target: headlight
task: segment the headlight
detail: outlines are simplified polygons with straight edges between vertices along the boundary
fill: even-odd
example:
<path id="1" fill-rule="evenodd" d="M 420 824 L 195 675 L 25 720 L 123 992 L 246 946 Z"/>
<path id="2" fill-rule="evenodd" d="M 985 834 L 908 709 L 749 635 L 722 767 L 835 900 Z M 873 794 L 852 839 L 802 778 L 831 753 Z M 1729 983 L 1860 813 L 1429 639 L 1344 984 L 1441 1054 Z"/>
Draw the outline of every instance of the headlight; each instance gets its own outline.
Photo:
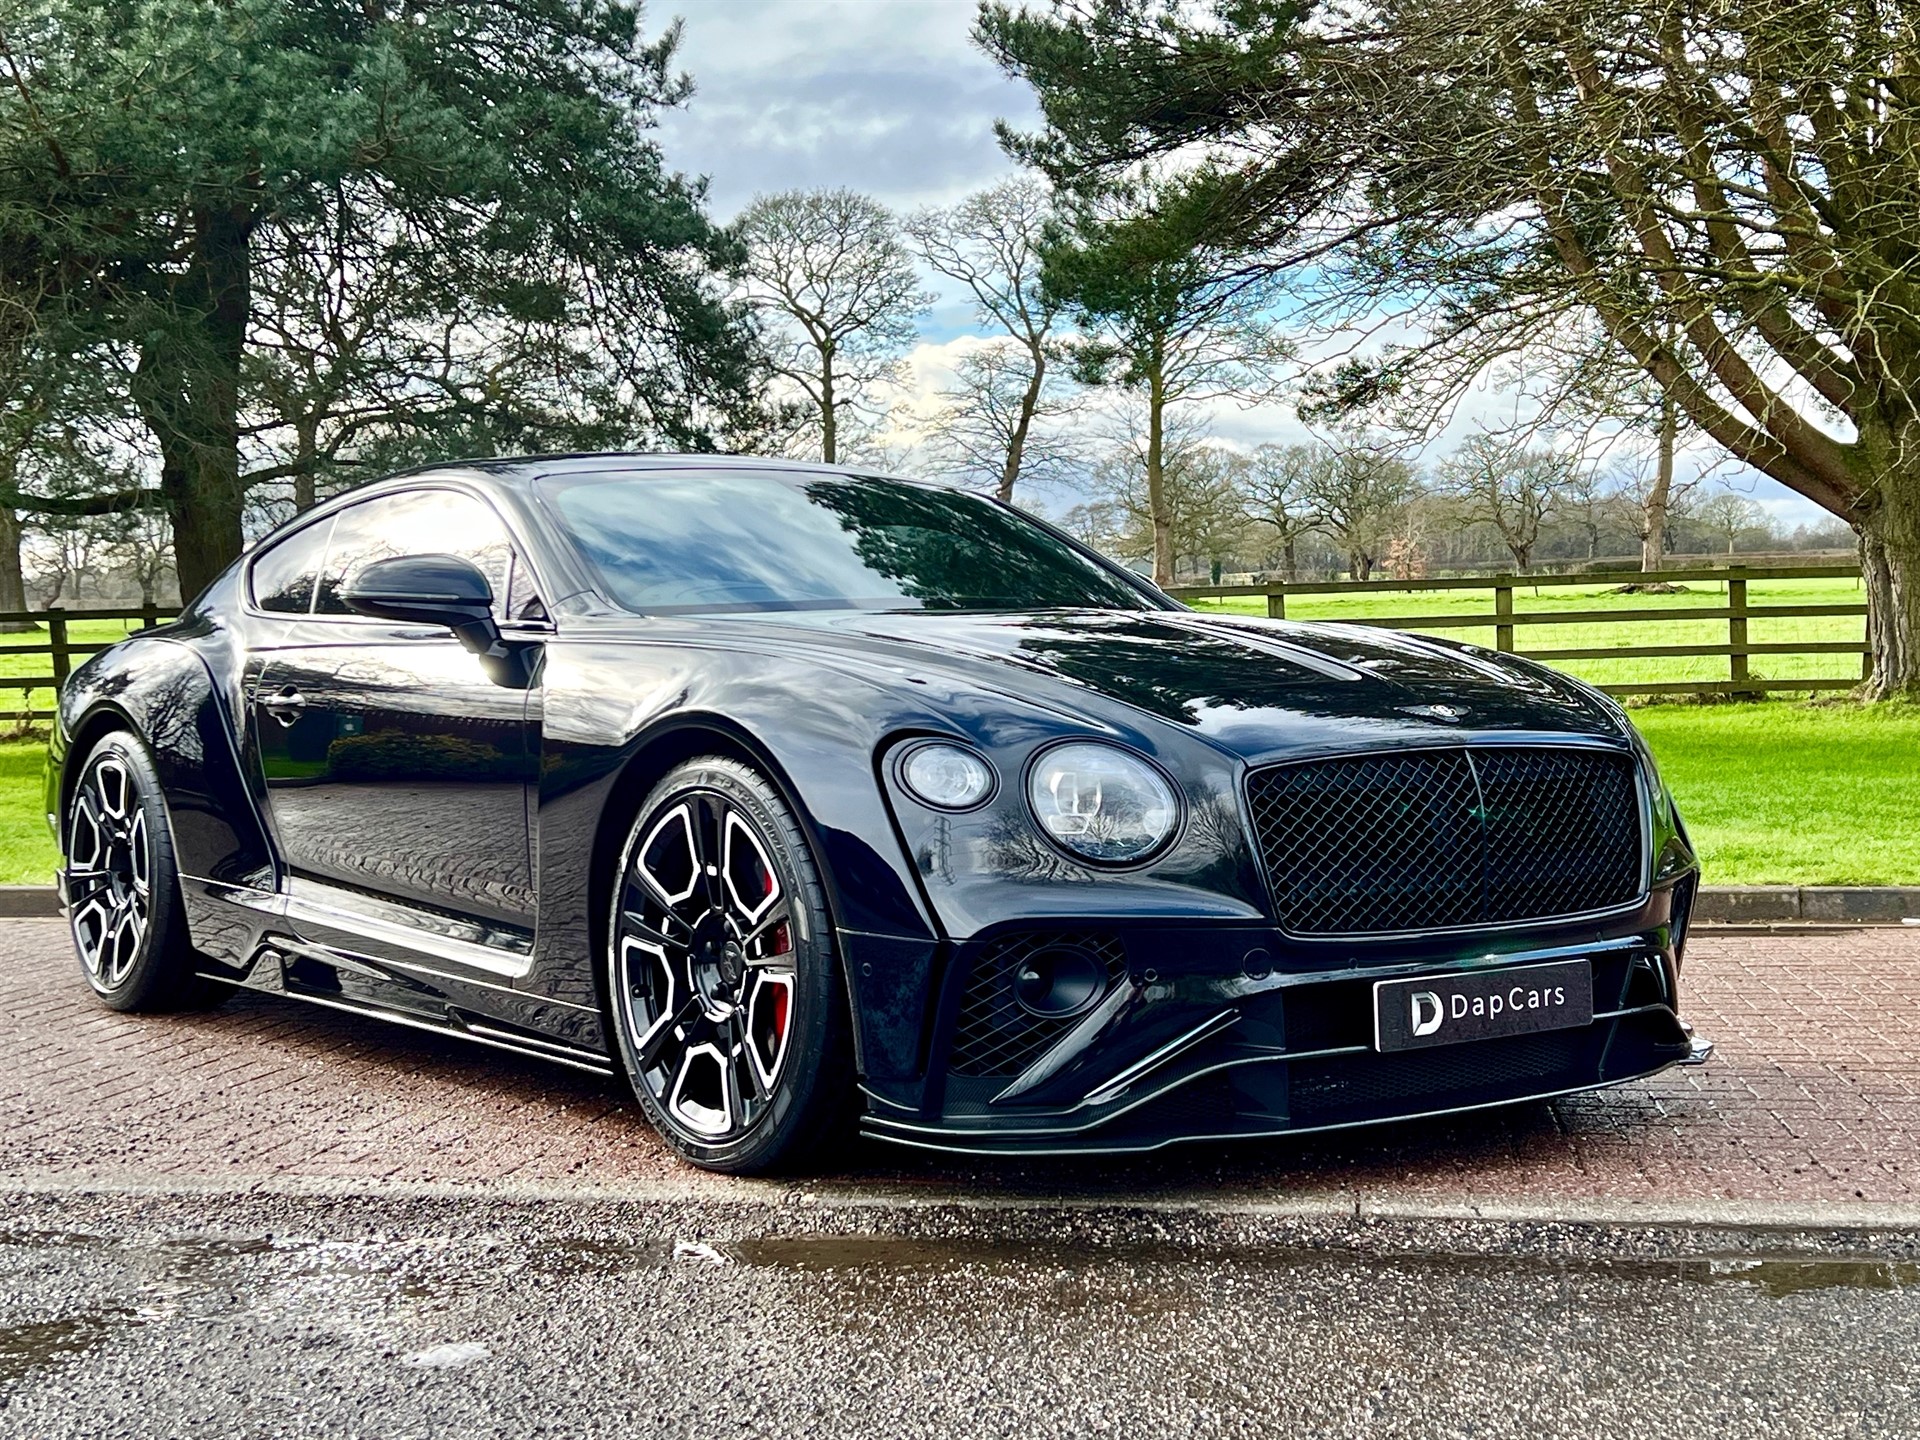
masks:
<path id="1" fill-rule="evenodd" d="M 970 809 L 985 801 L 994 789 L 994 772 L 985 760 L 973 752 L 958 745 L 936 741 L 915 745 L 901 759 L 899 773 L 905 788 L 916 798 L 934 808 L 956 811 Z"/>
<path id="2" fill-rule="evenodd" d="M 1656 805 L 1661 804 L 1667 795 L 1667 790 L 1652 750 L 1638 730 L 1629 720 L 1626 725 L 1630 746 L 1645 776 L 1650 794 Z"/>
<path id="3" fill-rule="evenodd" d="M 1129 864 L 1147 857 L 1170 840 L 1178 820 L 1178 804 L 1173 791 L 1157 769 L 1143 759 L 1109 744 L 1071 742 L 1044 752 L 1031 768 L 1028 783 L 1028 801 L 1038 825 L 1061 846 L 1092 861 Z"/>

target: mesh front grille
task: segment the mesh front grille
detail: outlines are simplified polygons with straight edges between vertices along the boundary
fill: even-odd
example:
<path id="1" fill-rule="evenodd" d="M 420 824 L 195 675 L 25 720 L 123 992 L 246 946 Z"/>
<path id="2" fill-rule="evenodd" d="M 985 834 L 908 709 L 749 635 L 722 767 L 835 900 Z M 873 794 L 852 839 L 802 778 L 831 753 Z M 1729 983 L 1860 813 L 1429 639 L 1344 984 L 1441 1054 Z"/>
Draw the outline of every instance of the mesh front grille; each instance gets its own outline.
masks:
<path id="1" fill-rule="evenodd" d="M 1363 756 L 1262 770 L 1249 778 L 1249 802 L 1283 927 L 1302 935 L 1388 933 L 1524 920 L 1583 913 L 1629 902 L 1640 893 L 1641 827 L 1632 764 L 1625 756 L 1568 748 L 1493 747 Z"/>
<path id="2" fill-rule="evenodd" d="M 1116 936 L 1101 933 L 1048 931 L 1011 936 L 992 942 L 980 952 L 969 973 L 949 1063 L 950 1072 L 963 1076 L 1016 1076 L 1025 1070 L 1040 1054 L 1076 1023 L 1078 1018 L 1053 1019 L 1034 1016 L 1021 1008 L 1015 998 L 1014 979 L 1022 963 L 1043 951 L 1059 948 L 1082 949 L 1095 956 L 1106 970 L 1109 985 L 1120 978 L 1126 967 L 1124 948 Z"/>

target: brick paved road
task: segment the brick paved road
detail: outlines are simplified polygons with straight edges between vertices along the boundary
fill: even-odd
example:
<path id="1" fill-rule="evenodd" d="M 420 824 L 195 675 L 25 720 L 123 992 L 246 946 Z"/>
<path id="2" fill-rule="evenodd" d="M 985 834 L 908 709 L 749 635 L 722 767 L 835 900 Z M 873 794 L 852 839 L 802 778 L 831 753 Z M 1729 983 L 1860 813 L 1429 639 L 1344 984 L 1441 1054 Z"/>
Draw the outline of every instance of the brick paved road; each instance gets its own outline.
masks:
<path id="1" fill-rule="evenodd" d="M 1590 1096 L 1430 1124 L 1230 1148 L 1187 1148 L 1132 1162 L 961 1165 L 871 1147 L 855 1156 L 863 1172 L 938 1194 L 960 1190 L 1177 1192 L 1191 1186 L 1280 1191 L 1349 1191 L 1419 1202 L 1713 1200 L 1847 1203 L 1920 1201 L 1920 929 L 1812 935 L 1698 936 L 1687 967 L 1691 1017 L 1720 1047 L 1713 1065 Z M 123 1017 L 97 1008 L 75 972 L 59 921 L 0 923 L 0 1182 L 52 1177 L 165 1181 L 312 1178 L 672 1187 L 711 1196 L 730 1184 L 677 1166 L 616 1089 L 570 1072 L 308 1006 L 245 995 L 209 1016 Z"/>

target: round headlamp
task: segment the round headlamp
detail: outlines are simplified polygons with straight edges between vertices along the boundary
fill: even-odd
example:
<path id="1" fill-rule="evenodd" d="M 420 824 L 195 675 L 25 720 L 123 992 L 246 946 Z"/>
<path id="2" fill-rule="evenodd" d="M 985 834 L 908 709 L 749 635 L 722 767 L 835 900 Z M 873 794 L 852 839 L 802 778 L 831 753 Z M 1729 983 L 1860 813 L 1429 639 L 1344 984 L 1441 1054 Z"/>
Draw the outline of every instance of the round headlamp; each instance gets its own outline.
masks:
<path id="1" fill-rule="evenodd" d="M 1179 808 L 1174 791 L 1158 769 L 1141 757 L 1116 746 L 1088 741 L 1059 745 L 1042 753 L 1028 773 L 1028 801 L 1035 819 L 1043 831 L 1064 849 L 1091 861 L 1110 864 L 1134 863 L 1148 857 L 1170 841 L 1178 822 Z"/>
<path id="2" fill-rule="evenodd" d="M 903 785 L 916 799 L 934 808 L 957 811 L 971 809 L 985 801 L 994 789 L 994 773 L 987 761 L 974 752 L 956 744 L 934 741 L 914 746 L 901 758 L 899 772 Z"/>

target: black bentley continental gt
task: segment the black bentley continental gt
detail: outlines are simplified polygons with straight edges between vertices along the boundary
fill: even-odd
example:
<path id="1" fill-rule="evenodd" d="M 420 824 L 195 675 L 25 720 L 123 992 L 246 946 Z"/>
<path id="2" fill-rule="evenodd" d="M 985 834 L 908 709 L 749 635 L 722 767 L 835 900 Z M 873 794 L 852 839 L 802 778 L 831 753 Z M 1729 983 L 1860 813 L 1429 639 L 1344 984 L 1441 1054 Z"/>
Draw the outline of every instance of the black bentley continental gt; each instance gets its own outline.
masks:
<path id="1" fill-rule="evenodd" d="M 315 508 L 271 535 L 171 622 L 100 652 L 63 689 L 46 803 L 63 848 L 62 892 L 87 983 L 116 1010 L 177 1008 L 256 988 L 627 1079 L 651 1123 L 691 1162 L 738 1173 L 796 1164 L 842 1122 L 900 1144 L 983 1153 L 1116 1152 L 1437 1114 L 1606 1086 L 1706 1056 L 1677 1007 L 1695 856 L 1654 763 L 1619 707 L 1586 685 L 1507 654 L 1381 630 L 1200 615 L 1018 510 L 954 489 L 827 468 L 739 458 L 601 455 L 453 464 L 386 479 Z"/>

